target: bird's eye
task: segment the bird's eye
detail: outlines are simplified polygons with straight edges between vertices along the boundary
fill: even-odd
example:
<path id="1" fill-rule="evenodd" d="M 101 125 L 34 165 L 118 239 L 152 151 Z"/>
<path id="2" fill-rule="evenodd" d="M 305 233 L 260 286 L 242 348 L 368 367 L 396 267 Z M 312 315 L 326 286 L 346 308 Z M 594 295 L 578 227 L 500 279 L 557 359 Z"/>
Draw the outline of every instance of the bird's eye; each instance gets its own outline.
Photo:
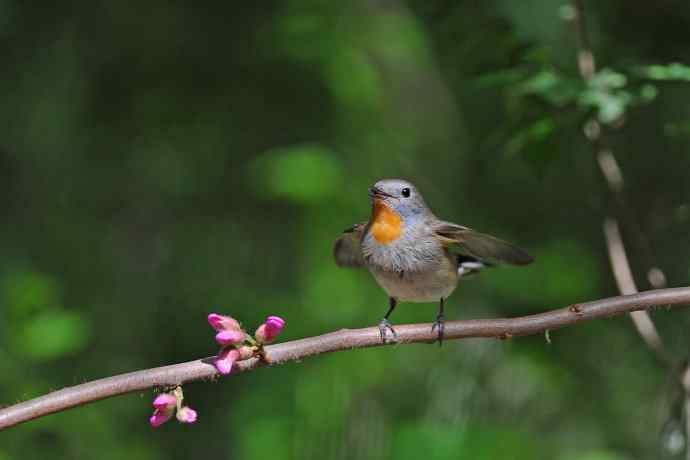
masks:
<path id="1" fill-rule="evenodd" d="M 410 196 L 411 193 L 410 188 L 409 188 L 406 187 L 401 190 L 402 196 L 406 198 Z"/>

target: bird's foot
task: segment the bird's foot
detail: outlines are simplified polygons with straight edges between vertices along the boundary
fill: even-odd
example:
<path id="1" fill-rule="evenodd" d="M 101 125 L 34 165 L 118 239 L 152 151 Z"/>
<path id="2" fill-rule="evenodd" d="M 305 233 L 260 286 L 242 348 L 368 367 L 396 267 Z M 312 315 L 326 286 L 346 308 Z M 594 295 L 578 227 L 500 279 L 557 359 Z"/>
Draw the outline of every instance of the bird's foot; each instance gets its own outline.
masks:
<path id="1" fill-rule="evenodd" d="M 438 330 L 437 341 L 441 347 L 444 339 L 445 319 L 443 314 L 438 314 L 436 320 L 432 325 L 431 329 L 432 333 L 436 330 Z"/>
<path id="2" fill-rule="evenodd" d="M 397 334 L 389 320 L 387 318 L 383 318 L 379 324 L 379 329 L 381 337 L 381 340 L 383 344 L 389 343 L 387 339 L 387 335 L 386 331 L 388 330 L 392 333 L 392 338 L 391 343 L 398 343 L 398 338 Z"/>

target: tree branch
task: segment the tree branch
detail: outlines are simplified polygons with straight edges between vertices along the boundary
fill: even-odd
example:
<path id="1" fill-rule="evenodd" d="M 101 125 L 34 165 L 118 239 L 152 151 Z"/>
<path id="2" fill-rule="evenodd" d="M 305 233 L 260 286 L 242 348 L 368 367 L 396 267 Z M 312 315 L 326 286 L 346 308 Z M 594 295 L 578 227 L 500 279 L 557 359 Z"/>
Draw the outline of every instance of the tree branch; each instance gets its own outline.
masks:
<path id="1" fill-rule="evenodd" d="M 445 336 L 447 340 L 471 338 L 506 338 L 543 333 L 583 322 L 661 306 L 667 307 L 690 304 L 690 287 L 646 291 L 632 295 L 615 297 L 572 305 L 568 307 L 533 315 L 514 318 L 484 319 L 459 321 L 449 321 L 445 323 Z M 169 387 L 195 381 L 212 379 L 218 376 L 211 357 L 208 358 L 113 376 L 62 389 L 0 410 L 0 430 L 15 425 L 53 413 L 118 395 L 160 387 Z M 344 329 L 318 336 L 272 345 L 265 347 L 265 359 L 254 358 L 236 363 L 237 371 L 249 371 L 265 365 L 278 365 L 325 353 L 377 346 L 382 346 L 379 330 L 376 326 L 362 329 Z M 437 335 L 428 323 L 394 326 L 401 344 L 434 342 Z"/>
<path id="2" fill-rule="evenodd" d="M 638 292 L 628 260 L 626 252 L 619 229 L 617 221 L 608 217 L 604 223 L 604 230 L 610 262 L 616 283 L 621 294 L 625 295 L 634 294 Z M 665 347 L 655 325 L 646 311 L 637 311 L 630 313 L 631 318 L 638 332 L 645 342 L 656 354 L 659 360 L 672 367 L 674 364 Z"/>
<path id="3" fill-rule="evenodd" d="M 607 186 L 618 206 L 622 219 L 627 220 L 629 229 L 634 234 L 640 255 L 648 268 L 646 275 L 651 286 L 658 289 L 667 287 L 664 271 L 656 265 L 651 247 L 648 240 L 643 231 L 635 212 L 629 204 L 624 193 L 624 178 L 622 170 L 613 151 L 605 145 L 605 127 L 594 116 L 586 122 L 584 131 L 593 148 L 599 168 Z M 590 82 L 597 70 L 595 56 L 590 44 L 587 31 L 584 0 L 573 0 L 575 31 L 577 41 L 578 69 L 582 79 L 586 82 Z"/>
<path id="4" fill-rule="evenodd" d="M 659 289 L 667 287 L 666 276 L 662 269 L 656 265 L 652 250 L 632 207 L 628 204 L 624 192 L 624 178 L 622 170 L 612 150 L 605 147 L 604 136 L 605 127 L 593 117 L 586 123 L 584 131 L 595 153 L 598 165 L 610 192 L 618 206 L 620 214 L 627 217 L 630 229 L 635 236 L 639 251 L 647 267 L 647 280 L 652 287 Z M 668 367 L 674 377 L 678 377 L 685 394 L 684 410 L 686 429 L 685 435 L 686 459 L 690 460 L 690 365 L 686 364 L 680 376 L 676 364 L 666 348 L 654 324 L 647 311 L 637 311 L 629 313 L 638 332 L 648 347 L 654 351 L 658 359 Z M 634 294 L 638 291 L 620 232 L 617 219 L 607 218 L 604 223 L 604 230 L 611 266 L 619 291 L 623 294 Z M 587 84 L 596 74 L 596 61 L 588 37 L 586 24 L 584 0 L 573 0 L 573 6 L 576 13 L 574 17 L 578 52 L 578 67 L 581 77 Z"/>
<path id="5" fill-rule="evenodd" d="M 651 251 L 644 235 L 627 203 L 623 192 L 624 180 L 622 171 L 613 152 L 603 146 L 604 127 L 593 117 L 586 124 L 585 133 L 593 148 L 602 174 L 611 193 L 617 201 L 620 208 L 630 216 L 629 220 L 634 228 L 648 261 L 652 260 Z M 621 295 L 632 294 L 638 291 L 627 256 L 617 220 L 612 218 L 607 218 L 604 223 L 604 231 L 612 270 Z M 583 80 L 589 83 L 596 71 L 595 58 L 588 38 L 585 15 L 584 0 L 574 0 L 573 5 L 576 12 L 574 19 L 578 46 L 578 69 Z M 673 366 L 672 360 L 666 351 L 660 336 L 647 311 L 631 312 L 631 317 L 638 332 L 647 345 L 654 351 L 659 359 L 669 366 Z M 662 270 L 649 262 L 648 280 L 654 288 L 666 288 L 666 279 Z"/>

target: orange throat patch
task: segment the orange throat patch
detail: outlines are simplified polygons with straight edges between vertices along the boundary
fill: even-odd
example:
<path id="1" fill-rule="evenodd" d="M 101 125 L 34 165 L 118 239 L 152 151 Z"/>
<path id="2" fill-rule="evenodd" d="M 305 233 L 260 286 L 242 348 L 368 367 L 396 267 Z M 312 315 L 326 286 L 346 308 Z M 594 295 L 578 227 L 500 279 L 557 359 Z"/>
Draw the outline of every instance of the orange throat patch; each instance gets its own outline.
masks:
<path id="1" fill-rule="evenodd" d="M 398 239 L 402 234 L 403 225 L 401 216 L 395 211 L 377 198 L 374 202 L 374 209 L 370 231 L 379 244 L 387 245 Z"/>

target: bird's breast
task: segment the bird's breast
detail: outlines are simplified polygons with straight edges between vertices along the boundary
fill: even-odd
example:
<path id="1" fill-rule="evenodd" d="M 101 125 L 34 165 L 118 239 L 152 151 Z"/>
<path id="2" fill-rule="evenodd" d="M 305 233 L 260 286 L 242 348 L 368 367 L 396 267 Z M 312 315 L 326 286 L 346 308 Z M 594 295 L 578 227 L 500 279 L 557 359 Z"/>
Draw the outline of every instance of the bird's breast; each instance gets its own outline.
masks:
<path id="1" fill-rule="evenodd" d="M 442 298 L 447 298 L 454 290 L 458 282 L 457 265 L 453 257 L 444 254 L 440 259 L 430 260 L 424 263 L 418 271 L 390 271 L 378 266 L 369 265 L 370 271 L 380 286 L 386 291 L 388 295 L 401 301 L 418 302 L 428 302 L 437 301 Z"/>
<path id="2" fill-rule="evenodd" d="M 388 245 L 397 240 L 402 236 L 403 230 L 403 222 L 401 216 L 394 210 L 385 204 L 380 200 L 375 200 L 374 205 L 374 210 L 371 225 L 369 232 L 379 244 Z"/>
<path id="3" fill-rule="evenodd" d="M 361 243 L 362 255 L 366 265 L 390 272 L 420 272 L 429 270 L 441 263 L 446 256 L 446 250 L 433 235 L 428 232 L 423 222 L 407 221 L 400 226 L 400 235 L 394 238 L 383 238 L 393 232 L 395 228 L 386 230 L 383 224 L 376 225 L 372 219 L 367 232 L 363 236 Z M 378 231 L 378 238 L 374 231 L 375 227 L 385 229 Z"/>

